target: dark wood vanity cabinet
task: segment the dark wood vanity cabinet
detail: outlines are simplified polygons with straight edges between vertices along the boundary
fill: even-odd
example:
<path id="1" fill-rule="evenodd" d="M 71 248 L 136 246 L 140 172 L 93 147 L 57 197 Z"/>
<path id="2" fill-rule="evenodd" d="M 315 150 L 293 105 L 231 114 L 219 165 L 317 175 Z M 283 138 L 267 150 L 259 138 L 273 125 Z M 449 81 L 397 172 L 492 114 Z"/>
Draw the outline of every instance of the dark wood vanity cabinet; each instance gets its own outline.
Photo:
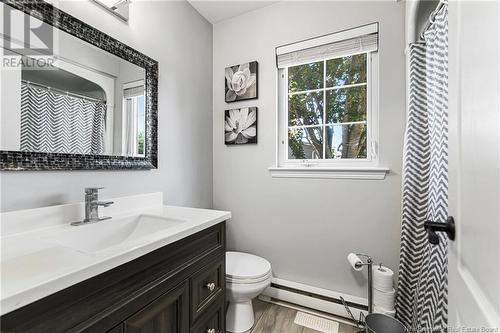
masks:
<path id="1" fill-rule="evenodd" d="M 127 333 L 225 333 L 225 223 L 223 222 L 154 251 L 104 273 L 65 289 L 5 315 L 0 318 L 1 332 L 94 332 Z"/>
<path id="2" fill-rule="evenodd" d="M 176 288 L 166 293 L 136 313 L 109 332 L 114 333 L 125 332 L 132 333 L 151 333 L 162 332 L 166 333 L 189 332 L 189 290 L 186 282 Z"/>

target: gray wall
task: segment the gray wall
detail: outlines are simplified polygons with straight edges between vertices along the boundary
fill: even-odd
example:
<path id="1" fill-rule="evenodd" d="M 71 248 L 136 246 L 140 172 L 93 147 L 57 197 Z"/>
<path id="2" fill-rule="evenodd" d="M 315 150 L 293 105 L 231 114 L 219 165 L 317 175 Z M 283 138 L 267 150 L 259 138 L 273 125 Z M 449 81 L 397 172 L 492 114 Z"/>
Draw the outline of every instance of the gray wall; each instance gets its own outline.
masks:
<path id="1" fill-rule="evenodd" d="M 160 191 L 164 193 L 165 203 L 198 207 L 212 207 L 212 145 L 210 141 L 212 134 L 212 26 L 185 1 L 132 1 L 129 24 L 124 23 L 93 3 L 86 1 L 58 1 L 61 9 L 159 61 L 159 169 L 150 171 L 103 171 L 41 172 L 4 172 L 0 173 L 1 189 L 1 211 L 6 211 L 79 201 L 83 200 L 83 188 L 87 186 L 104 186 L 103 195 L 108 197 Z"/>
<path id="2" fill-rule="evenodd" d="M 404 4 L 391 1 L 360 2 L 356 1 L 309 2 L 282 2 L 214 25 L 213 64 L 214 106 L 214 208 L 231 210 L 234 216 L 228 226 L 228 246 L 232 249 L 251 252 L 269 259 L 276 277 L 359 296 L 366 296 L 364 287 L 366 272 L 352 272 L 345 258 L 350 251 L 369 253 L 396 271 L 399 258 L 401 182 L 401 166 L 405 109 Z M 385 180 L 272 179 L 267 169 L 275 163 L 276 143 L 276 82 L 275 47 L 281 45 L 369 23 L 380 21 L 380 45 L 379 49 L 380 67 L 379 101 L 380 123 L 380 164 L 392 170 Z M 225 109 L 242 106 L 259 106 L 258 145 L 225 147 L 223 140 L 223 113 Z M 259 100 L 224 104 L 224 70 L 226 66 L 253 60 L 259 61 Z"/>

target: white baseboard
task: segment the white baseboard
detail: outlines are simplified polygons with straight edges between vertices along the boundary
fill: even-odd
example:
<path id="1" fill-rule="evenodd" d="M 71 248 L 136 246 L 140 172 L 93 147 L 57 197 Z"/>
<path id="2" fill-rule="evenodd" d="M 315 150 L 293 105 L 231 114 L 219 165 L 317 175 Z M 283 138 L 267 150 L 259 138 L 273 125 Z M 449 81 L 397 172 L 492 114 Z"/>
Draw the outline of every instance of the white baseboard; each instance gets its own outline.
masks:
<path id="1" fill-rule="evenodd" d="M 350 309 L 355 318 L 358 319 L 361 312 L 367 316 L 367 311 L 360 309 L 368 304 L 367 299 L 311 286 L 295 282 L 277 278 L 273 278 L 271 287 L 267 288 L 262 295 L 277 300 L 283 301 L 326 313 L 347 318 L 350 318 L 343 305 L 335 302 L 313 296 L 317 295 L 337 300 L 342 296 L 345 301 L 353 304 Z M 314 295 L 307 295 L 290 290 L 291 289 Z M 279 285 L 290 289 L 285 289 L 279 288 Z"/>

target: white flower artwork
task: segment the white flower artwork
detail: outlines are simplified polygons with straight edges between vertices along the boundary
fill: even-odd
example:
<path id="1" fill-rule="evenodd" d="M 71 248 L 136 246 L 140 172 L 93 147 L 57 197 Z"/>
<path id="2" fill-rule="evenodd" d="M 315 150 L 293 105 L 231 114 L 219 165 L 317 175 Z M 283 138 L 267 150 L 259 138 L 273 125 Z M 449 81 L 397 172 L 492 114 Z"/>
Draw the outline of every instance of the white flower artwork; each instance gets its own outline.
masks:
<path id="1" fill-rule="evenodd" d="M 255 99 L 257 98 L 257 79 L 258 65 L 257 60 L 239 65 L 228 67 L 225 70 L 225 102 L 233 102 L 242 100 Z"/>
<path id="2" fill-rule="evenodd" d="M 233 145 L 257 143 L 257 107 L 250 107 L 246 108 L 225 110 L 225 145 Z"/>

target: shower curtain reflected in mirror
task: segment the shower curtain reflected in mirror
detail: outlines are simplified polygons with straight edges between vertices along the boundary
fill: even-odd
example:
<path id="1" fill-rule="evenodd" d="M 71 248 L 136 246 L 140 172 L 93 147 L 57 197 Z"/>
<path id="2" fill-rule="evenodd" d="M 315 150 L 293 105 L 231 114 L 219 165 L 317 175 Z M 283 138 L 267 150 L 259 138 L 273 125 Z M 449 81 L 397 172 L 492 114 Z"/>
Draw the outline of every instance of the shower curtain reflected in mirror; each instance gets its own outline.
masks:
<path id="1" fill-rule="evenodd" d="M 20 145 L 21 151 L 55 153 L 80 154 L 104 154 L 104 137 L 106 126 L 106 103 L 88 98 L 78 97 L 22 81 L 21 92 L 21 132 Z"/>

